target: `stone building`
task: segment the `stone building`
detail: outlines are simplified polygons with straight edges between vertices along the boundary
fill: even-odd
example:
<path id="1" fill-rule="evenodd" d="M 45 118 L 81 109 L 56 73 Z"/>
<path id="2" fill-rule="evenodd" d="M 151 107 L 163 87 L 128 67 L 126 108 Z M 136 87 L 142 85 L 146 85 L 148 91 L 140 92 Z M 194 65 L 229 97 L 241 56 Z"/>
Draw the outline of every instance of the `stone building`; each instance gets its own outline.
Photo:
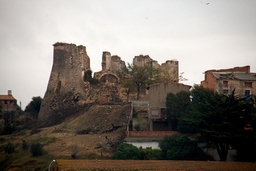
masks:
<path id="1" fill-rule="evenodd" d="M 235 90 L 235 94 L 241 97 L 248 97 L 251 95 L 256 95 L 256 73 L 251 73 L 250 70 L 250 66 L 244 66 L 242 67 L 236 67 L 227 69 L 213 70 L 209 70 L 205 72 L 205 80 L 201 81 L 201 85 L 205 88 L 207 88 L 215 91 L 221 94 L 229 94 L 234 90 Z"/>

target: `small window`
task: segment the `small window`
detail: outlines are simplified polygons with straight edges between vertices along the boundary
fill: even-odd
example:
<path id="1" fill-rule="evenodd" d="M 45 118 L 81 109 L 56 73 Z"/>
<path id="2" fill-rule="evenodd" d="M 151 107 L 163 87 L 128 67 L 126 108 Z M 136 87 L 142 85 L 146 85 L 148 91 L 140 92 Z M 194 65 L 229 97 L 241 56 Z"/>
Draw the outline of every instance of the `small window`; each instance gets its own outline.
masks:
<path id="1" fill-rule="evenodd" d="M 159 109 L 157 108 L 151 108 L 151 115 L 154 116 L 158 116 L 159 114 Z"/>
<path id="2" fill-rule="evenodd" d="M 223 87 L 228 88 L 228 81 L 223 81 Z"/>
<path id="3" fill-rule="evenodd" d="M 244 85 L 245 88 L 252 88 L 252 82 L 245 82 Z"/>
<path id="4" fill-rule="evenodd" d="M 251 91 L 249 90 L 245 90 L 245 99 L 248 100 L 250 99 Z"/>
<path id="5" fill-rule="evenodd" d="M 226 88 L 224 91 L 223 89 L 223 94 L 226 95 L 228 95 L 229 92 Z"/>
<path id="6" fill-rule="evenodd" d="M 5 99 L 4 104 L 8 104 L 8 100 L 6 100 Z"/>

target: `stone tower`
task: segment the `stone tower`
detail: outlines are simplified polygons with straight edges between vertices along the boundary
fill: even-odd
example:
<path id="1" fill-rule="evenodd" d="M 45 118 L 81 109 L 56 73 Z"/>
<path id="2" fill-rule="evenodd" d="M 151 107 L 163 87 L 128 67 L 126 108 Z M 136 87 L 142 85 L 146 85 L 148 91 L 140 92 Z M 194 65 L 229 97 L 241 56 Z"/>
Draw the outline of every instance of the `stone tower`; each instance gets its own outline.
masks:
<path id="1" fill-rule="evenodd" d="M 169 74 L 171 78 L 174 82 L 179 82 L 179 67 L 178 60 L 174 59 L 170 60 L 168 60 L 164 63 L 161 64 L 161 68 L 167 71 Z"/>
<path id="2" fill-rule="evenodd" d="M 39 117 L 40 126 L 48 126 L 53 125 L 63 120 L 67 116 L 71 114 L 81 106 L 81 102 L 87 98 L 89 93 L 90 85 L 88 82 L 84 82 L 84 75 L 90 68 L 90 59 L 87 54 L 85 46 L 76 46 L 75 44 L 59 43 L 54 43 L 54 48 L 53 65 L 46 93 L 42 102 Z"/>

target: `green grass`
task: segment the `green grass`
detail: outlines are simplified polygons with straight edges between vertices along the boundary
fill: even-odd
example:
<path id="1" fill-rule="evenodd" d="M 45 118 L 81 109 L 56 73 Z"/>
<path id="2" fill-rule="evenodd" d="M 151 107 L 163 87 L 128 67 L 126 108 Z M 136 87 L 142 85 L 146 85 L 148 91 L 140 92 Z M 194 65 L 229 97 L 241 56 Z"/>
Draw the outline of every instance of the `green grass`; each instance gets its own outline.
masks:
<path id="1" fill-rule="evenodd" d="M 32 171 L 36 170 L 39 171 L 43 171 L 47 170 L 47 167 L 49 164 L 54 158 L 54 157 L 50 155 L 45 152 L 44 153 L 43 155 L 37 157 L 33 157 L 31 153 L 29 151 L 17 150 L 14 153 L 10 154 L 7 156 L 2 152 L 1 151 L 0 158 L 0 170 L 3 171 L 7 171 L 9 168 L 14 167 L 18 167 L 20 171 L 21 170 Z"/>

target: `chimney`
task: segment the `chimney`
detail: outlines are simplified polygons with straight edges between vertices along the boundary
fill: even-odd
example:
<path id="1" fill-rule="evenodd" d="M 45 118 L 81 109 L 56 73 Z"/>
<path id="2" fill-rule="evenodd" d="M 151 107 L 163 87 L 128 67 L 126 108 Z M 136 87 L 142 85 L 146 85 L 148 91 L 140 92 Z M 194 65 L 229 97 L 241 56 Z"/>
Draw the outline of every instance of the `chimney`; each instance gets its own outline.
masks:
<path id="1" fill-rule="evenodd" d="M 8 95 L 11 96 L 12 96 L 12 90 L 8 90 Z"/>

